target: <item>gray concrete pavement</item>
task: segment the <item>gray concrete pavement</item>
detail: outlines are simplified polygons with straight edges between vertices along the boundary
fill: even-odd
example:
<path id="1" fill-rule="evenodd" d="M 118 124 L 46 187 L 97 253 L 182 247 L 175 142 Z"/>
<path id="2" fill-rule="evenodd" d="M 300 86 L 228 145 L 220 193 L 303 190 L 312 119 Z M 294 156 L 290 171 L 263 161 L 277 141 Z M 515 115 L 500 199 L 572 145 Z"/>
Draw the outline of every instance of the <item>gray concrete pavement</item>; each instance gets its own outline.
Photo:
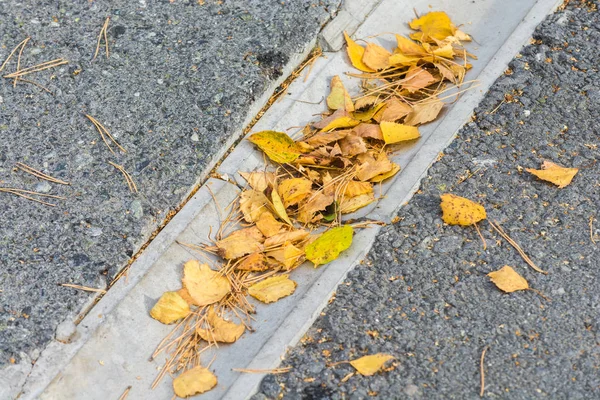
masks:
<path id="1" fill-rule="evenodd" d="M 291 373 L 265 378 L 255 400 L 268 398 L 305 399 L 420 398 L 424 399 L 479 398 L 479 356 L 487 345 L 485 398 L 522 399 L 542 398 L 563 399 L 587 399 L 600 397 L 600 354 L 598 338 L 600 297 L 597 289 L 600 272 L 600 226 L 597 219 L 600 202 L 598 110 L 600 106 L 599 71 L 600 22 L 596 2 L 571 2 L 566 8 L 547 18 L 535 32 L 533 44 L 524 48 L 510 65 L 510 70 L 497 81 L 476 110 L 474 120 L 466 125 L 430 170 L 414 198 L 398 212 L 399 221 L 382 229 L 364 264 L 356 267 L 300 343 L 290 350 L 281 366 L 292 366 Z M 538 264 L 550 272 L 546 276 L 532 271 L 517 253 L 484 223 L 480 224 L 489 248 L 485 252 L 475 230 L 442 224 L 439 195 L 447 191 L 479 201 Z M 329 368 L 327 364 L 378 352 L 396 355 L 395 369 L 369 377 L 355 376 L 342 383 L 343 378 L 354 370 L 348 364 Z M 521 168 L 538 168 L 543 159 L 581 169 L 569 187 L 560 190 L 524 172 Z M 485 274 L 510 264 L 534 287 L 552 299 L 547 302 L 534 292 L 500 293 Z"/>
<path id="2" fill-rule="evenodd" d="M 53 92 L 53 96 L 30 85 L 20 84 L 14 89 L 10 80 L 0 80 L 0 186 L 42 191 L 67 197 L 54 209 L 0 192 L 0 366 L 23 359 L 33 361 L 55 333 L 58 322 L 79 312 L 92 294 L 57 286 L 61 282 L 104 288 L 172 209 L 176 209 L 215 161 L 240 134 L 242 126 L 257 112 L 256 104 L 271 94 L 273 81 L 279 77 L 290 60 L 302 52 L 339 5 L 339 0 L 286 2 L 274 1 L 197 1 L 35 2 L 4 1 L 0 1 L 0 58 L 2 62 L 14 46 L 29 35 L 32 39 L 23 53 L 22 64 L 26 66 L 60 57 L 67 59 L 69 64 L 31 77 Z M 86 112 L 101 121 L 128 152 L 113 157 L 85 116 Z M 71 186 L 49 185 L 12 168 L 19 161 L 70 182 Z M 102 53 L 92 62 L 97 36 L 107 15 L 111 17 L 108 33 L 111 55 L 107 60 Z M 139 187 L 139 194 L 130 193 L 122 176 L 107 161 L 123 165 Z"/>

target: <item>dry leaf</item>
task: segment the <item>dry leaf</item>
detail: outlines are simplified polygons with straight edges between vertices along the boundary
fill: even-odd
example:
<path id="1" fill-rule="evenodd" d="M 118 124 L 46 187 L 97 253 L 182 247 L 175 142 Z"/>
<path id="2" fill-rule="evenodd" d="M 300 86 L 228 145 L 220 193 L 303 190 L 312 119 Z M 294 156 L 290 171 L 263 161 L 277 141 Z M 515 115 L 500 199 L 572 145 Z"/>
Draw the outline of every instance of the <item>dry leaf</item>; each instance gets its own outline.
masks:
<path id="1" fill-rule="evenodd" d="M 283 180 L 280 183 L 277 190 L 283 202 L 285 208 L 297 204 L 311 194 L 312 190 L 312 183 L 310 180 L 303 178 L 292 178 Z"/>
<path id="2" fill-rule="evenodd" d="M 421 103 L 414 105 L 412 110 L 406 117 L 404 121 L 405 124 L 414 126 L 420 124 L 426 123 L 436 119 L 444 104 L 443 102 L 436 98 L 428 100 L 426 103 Z"/>
<path id="3" fill-rule="evenodd" d="M 508 293 L 521 290 L 525 290 L 529 288 L 528 282 L 521 276 L 511 267 L 506 265 L 499 270 L 491 272 L 488 275 L 493 283 L 501 290 Z"/>
<path id="4" fill-rule="evenodd" d="M 343 109 L 349 112 L 354 111 L 354 106 L 350 96 L 346 90 L 339 76 L 336 75 L 332 78 L 331 83 L 331 90 L 329 95 L 326 100 L 328 107 L 333 110 Z"/>
<path id="5" fill-rule="evenodd" d="M 367 182 L 350 181 L 345 185 L 344 192 L 344 197 L 353 197 L 358 196 L 364 194 L 373 193 L 373 188 L 372 184 Z"/>
<path id="6" fill-rule="evenodd" d="M 367 66 L 363 61 L 363 56 L 365 52 L 364 48 L 356 43 L 344 32 L 345 39 L 347 44 L 347 53 L 350 59 L 352 65 L 356 68 L 364 72 L 375 72 L 375 70 Z"/>
<path id="7" fill-rule="evenodd" d="M 264 303 L 271 303 L 290 295 L 294 292 L 297 285 L 296 282 L 289 279 L 289 275 L 285 274 L 267 278 L 249 287 L 248 292 L 251 296 Z"/>
<path id="8" fill-rule="evenodd" d="M 311 146 L 316 147 L 322 146 L 338 140 L 342 139 L 352 131 L 348 130 L 337 130 L 339 131 L 326 132 L 322 132 L 315 135 L 305 140 L 304 142 Z"/>
<path id="9" fill-rule="evenodd" d="M 278 234 L 271 237 L 265 240 L 264 245 L 265 249 L 268 250 L 288 242 L 294 243 L 302 240 L 308 236 L 309 232 L 302 229 L 297 229 L 299 230 L 295 230 Z"/>
<path id="10" fill-rule="evenodd" d="M 218 316 L 213 306 L 207 311 L 207 322 L 210 327 L 210 329 L 197 328 L 196 331 L 201 338 L 206 341 L 211 342 L 233 343 L 242 336 L 245 330 L 245 326 L 242 324 L 238 324 L 224 319 Z"/>
<path id="11" fill-rule="evenodd" d="M 209 305 L 219 301 L 232 290 L 228 279 L 224 276 L 217 272 L 212 270 L 207 264 L 201 264 L 196 260 L 190 260 L 184 264 L 184 276 L 182 280 L 183 284 L 196 304 L 199 306 Z"/>
<path id="12" fill-rule="evenodd" d="M 381 182 L 393 176 L 398 172 L 399 172 L 401 168 L 398 164 L 392 163 L 392 169 L 389 171 L 376 176 L 370 179 L 369 182 L 371 182 L 376 183 Z"/>
<path id="13" fill-rule="evenodd" d="M 379 153 L 376 160 L 371 153 L 360 154 L 357 158 L 360 164 L 356 171 L 356 178 L 361 181 L 367 181 L 377 176 L 388 172 L 392 170 L 393 164 L 389 160 L 384 152 Z"/>
<path id="14" fill-rule="evenodd" d="M 407 56 L 422 56 L 427 53 L 423 47 L 417 43 L 403 36 L 396 34 L 397 44 L 397 53 Z"/>
<path id="15" fill-rule="evenodd" d="M 352 115 L 353 118 L 361 122 L 366 122 L 372 119 L 385 105 L 383 102 L 363 111 L 355 111 Z M 358 105 L 358 100 L 357 103 Z"/>
<path id="16" fill-rule="evenodd" d="M 442 201 L 441 206 L 443 214 L 442 218 L 445 223 L 452 225 L 457 225 L 468 226 L 480 221 L 486 219 L 486 212 L 484 207 L 468 199 L 447 193 L 440 196 Z"/>
<path id="17" fill-rule="evenodd" d="M 415 56 L 411 56 L 400 53 L 394 53 L 396 54 L 392 54 L 389 58 L 389 64 L 392 66 L 408 66 L 415 65 L 422 59 L 419 57 Z"/>
<path id="18" fill-rule="evenodd" d="M 402 118 L 411 112 L 414 109 L 406 103 L 402 102 L 395 97 L 393 97 L 385 102 L 385 107 L 380 117 L 380 121 L 387 121 L 394 122 Z"/>
<path id="19" fill-rule="evenodd" d="M 200 366 L 197 366 L 182 373 L 173 380 L 173 388 L 176 395 L 183 398 L 206 392 L 217 386 L 217 378 L 211 371 L 204 367 Z"/>
<path id="20" fill-rule="evenodd" d="M 404 84 L 403 84 L 402 88 L 407 90 L 412 93 L 413 93 L 426 87 L 435 82 L 436 80 L 431 73 L 424 69 L 420 67 L 411 67 L 403 80 Z"/>
<path id="21" fill-rule="evenodd" d="M 341 152 L 344 156 L 348 157 L 352 157 L 359 154 L 366 153 L 367 149 L 366 143 L 362 137 L 356 135 L 350 134 L 343 139 L 339 141 Z"/>
<path id="22" fill-rule="evenodd" d="M 279 163 L 290 163 L 296 160 L 302 152 L 301 151 L 296 143 L 287 135 L 285 133 L 273 131 L 261 131 L 250 136 L 248 140 L 259 147 L 272 161 Z"/>
<path id="23" fill-rule="evenodd" d="M 375 201 L 374 193 L 366 193 L 368 194 L 363 194 L 353 197 L 343 197 L 340 203 L 340 212 L 343 214 L 347 214 L 355 211 Z"/>
<path id="24" fill-rule="evenodd" d="M 292 269 L 292 267 L 299 265 L 303 262 L 304 252 L 289 242 L 284 244 L 281 248 L 266 253 L 267 256 L 274 259 L 280 263 L 288 270 Z"/>
<path id="25" fill-rule="evenodd" d="M 188 304 L 189 305 L 197 305 L 194 301 L 192 297 L 190 295 L 188 290 L 184 287 L 177 291 L 177 295 L 178 293 Z"/>
<path id="26" fill-rule="evenodd" d="M 389 58 L 391 54 L 388 50 L 376 44 L 368 43 L 365 49 L 362 59 L 363 63 L 369 68 L 376 70 L 386 69 L 389 65 Z"/>
<path id="27" fill-rule="evenodd" d="M 263 192 L 269 185 L 273 185 L 276 181 L 276 177 L 274 173 L 270 172 L 249 172 L 251 173 L 243 172 L 238 173 L 247 181 L 251 188 L 259 192 Z"/>
<path id="28" fill-rule="evenodd" d="M 186 317 L 190 312 L 189 303 L 176 292 L 165 292 L 160 298 L 151 310 L 150 313 L 151 317 L 165 324 L 170 324 L 178 320 Z"/>
<path id="29" fill-rule="evenodd" d="M 339 118 L 344 117 L 350 117 L 352 113 L 346 112 L 348 111 L 342 109 L 338 109 L 330 115 L 312 124 L 313 127 L 317 129 L 322 129 L 328 125 L 333 121 Z"/>
<path id="30" fill-rule="evenodd" d="M 420 137 L 420 132 L 419 134 L 418 128 L 412 126 L 400 124 L 397 123 L 384 121 L 380 123 L 380 127 L 382 131 L 383 136 L 385 144 L 392 144 L 397 143 L 403 141 L 407 141 L 416 139 Z"/>
<path id="31" fill-rule="evenodd" d="M 322 130 L 322 132 L 330 131 L 335 129 L 346 128 L 351 128 L 359 124 L 361 121 L 356 120 L 350 116 L 342 116 L 333 120 L 326 125 Z"/>
<path id="32" fill-rule="evenodd" d="M 285 207 L 276 187 L 274 187 L 271 192 L 272 203 L 275 211 L 279 218 L 291 226 L 293 225 L 286 211 Z"/>
<path id="33" fill-rule="evenodd" d="M 254 226 L 253 227 L 242 229 L 235 231 L 225 238 L 216 242 L 216 246 L 218 249 L 220 256 L 226 259 L 235 259 L 254 252 L 260 251 L 264 248 L 262 244 L 264 238 L 258 227 Z"/>
<path id="34" fill-rule="evenodd" d="M 264 271 L 269 268 L 269 266 L 266 261 L 266 257 L 261 253 L 257 252 L 244 257 L 236 266 L 237 270 L 247 271 L 258 272 Z"/>
<path id="35" fill-rule="evenodd" d="M 353 229 L 351 225 L 345 225 L 333 228 L 323 233 L 315 240 L 305 247 L 306 257 L 309 260 L 314 263 L 315 267 L 319 265 L 325 264 L 338 258 L 339 254 L 350 247 L 352 243 L 353 233 Z"/>
<path id="36" fill-rule="evenodd" d="M 316 213 L 324 210 L 330 205 L 334 202 L 334 195 L 330 193 L 331 194 L 326 194 L 322 192 L 318 192 L 310 196 L 310 197 L 305 203 L 300 205 L 298 211 L 297 219 L 299 222 L 306 223 L 312 222 L 313 219 Z"/>
<path id="37" fill-rule="evenodd" d="M 256 226 L 261 232 L 264 236 L 268 238 L 277 234 L 281 233 L 283 226 L 284 225 L 276 220 L 272 213 L 268 212 L 263 212 L 260 216 L 256 222 Z"/>
<path id="38" fill-rule="evenodd" d="M 373 355 L 364 356 L 360 358 L 350 361 L 350 363 L 361 375 L 366 376 L 370 376 L 381 370 L 386 362 L 395 358 L 396 357 L 383 353 L 378 353 Z"/>
<path id="39" fill-rule="evenodd" d="M 361 110 L 373 105 L 374 105 L 379 102 L 379 97 L 377 96 L 370 95 L 368 96 L 360 97 L 360 98 L 356 100 L 354 104 L 355 108 L 355 116 L 356 114 L 356 110 Z"/>
<path id="40" fill-rule="evenodd" d="M 383 135 L 380 128 L 379 124 L 372 124 L 362 123 L 353 128 L 352 132 L 356 135 L 365 138 L 372 138 L 378 140 L 383 140 Z"/>
<path id="41" fill-rule="evenodd" d="M 241 193 L 239 203 L 239 208 L 242 213 L 244 220 L 250 223 L 257 221 L 261 216 L 264 213 L 268 211 L 268 206 L 270 203 L 264 194 L 256 190 L 246 190 Z"/>
<path id="42" fill-rule="evenodd" d="M 579 170 L 576 168 L 568 168 L 562 167 L 558 165 L 547 160 L 544 160 L 540 170 L 531 169 L 527 168 L 526 171 L 534 175 L 540 179 L 550 182 L 558 186 L 558 188 L 563 188 L 570 184 L 572 180 Z"/>
<path id="43" fill-rule="evenodd" d="M 445 12 L 436 11 L 428 13 L 425 15 L 410 22 L 409 25 L 412 29 L 421 31 L 420 33 L 410 34 L 411 38 L 424 42 L 433 41 L 430 39 L 441 41 L 455 33 L 456 29 L 448 16 Z"/>

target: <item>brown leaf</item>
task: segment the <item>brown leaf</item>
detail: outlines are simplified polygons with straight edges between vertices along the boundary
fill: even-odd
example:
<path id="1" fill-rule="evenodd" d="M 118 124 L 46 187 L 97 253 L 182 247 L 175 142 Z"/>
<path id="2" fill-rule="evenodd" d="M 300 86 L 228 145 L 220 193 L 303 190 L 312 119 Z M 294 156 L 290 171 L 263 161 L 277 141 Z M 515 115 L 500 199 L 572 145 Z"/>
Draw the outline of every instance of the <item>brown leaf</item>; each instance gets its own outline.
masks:
<path id="1" fill-rule="evenodd" d="M 213 306 L 207 311 L 207 322 L 211 329 L 206 329 L 200 328 L 196 329 L 197 334 L 205 341 L 212 342 L 233 343 L 242 336 L 245 330 L 245 326 L 242 324 L 238 324 L 228 321 L 217 315 Z"/>
<path id="2" fill-rule="evenodd" d="M 521 290 L 525 290 L 529 288 L 528 282 L 521 276 L 511 267 L 506 265 L 499 270 L 491 272 L 488 275 L 494 284 L 501 290 L 508 293 Z"/>
<path id="3" fill-rule="evenodd" d="M 178 294 L 190 305 L 197 305 L 194 301 L 192 297 L 190 295 L 188 291 L 185 287 L 183 287 L 177 291 L 177 295 Z"/>
<path id="4" fill-rule="evenodd" d="M 572 180 L 579 170 L 576 168 L 566 168 L 558 165 L 547 160 L 544 160 L 540 170 L 531 169 L 527 168 L 526 171 L 534 175 L 540 179 L 550 182 L 554 184 L 559 188 L 563 188 L 570 184 Z"/>
<path id="5" fill-rule="evenodd" d="M 404 121 L 405 124 L 414 126 L 420 124 L 426 123 L 436 119 L 444 105 L 444 103 L 435 97 L 434 99 L 425 103 L 420 103 L 413 106 L 413 110 L 409 113 Z"/>
<path id="6" fill-rule="evenodd" d="M 337 110 L 332 114 L 326 117 L 319 121 L 312 124 L 314 128 L 321 129 L 323 129 L 334 121 L 340 118 L 345 117 L 351 117 L 351 114 L 345 110 L 341 109 Z"/>
<path id="7" fill-rule="evenodd" d="M 370 192 L 372 193 L 363 194 L 353 197 L 343 197 L 340 203 L 340 212 L 343 214 L 351 213 L 375 201 L 374 193 Z"/>
<path id="8" fill-rule="evenodd" d="M 350 134 L 352 135 L 347 135 L 344 139 L 340 140 L 339 143 L 341 150 L 342 154 L 347 157 L 352 157 L 359 154 L 367 152 L 367 147 L 362 137 Z"/>
<path id="9" fill-rule="evenodd" d="M 353 197 L 358 196 L 364 194 L 373 193 L 373 187 L 371 183 L 367 182 L 350 181 L 345 185 L 344 192 L 344 197 Z"/>
<path id="10" fill-rule="evenodd" d="M 408 72 L 403 81 L 404 83 L 402 88 L 407 90 L 412 93 L 413 93 L 426 87 L 437 81 L 428 71 L 420 67 L 411 67 Z"/>
<path id="11" fill-rule="evenodd" d="M 184 276 L 182 280 L 183 284 L 196 304 L 200 306 L 209 305 L 219 301 L 232 290 L 228 279 L 216 271 L 214 271 L 206 264 L 201 264 L 196 260 L 190 260 L 184 264 Z"/>
<path id="12" fill-rule="evenodd" d="M 314 217 L 317 212 L 325 210 L 328 206 L 332 204 L 334 200 L 334 194 L 326 194 L 322 192 L 317 192 L 309 197 L 304 204 L 300 204 L 298 211 L 297 220 L 302 223 L 308 223 L 312 222 Z"/>
<path id="13" fill-rule="evenodd" d="M 173 380 L 173 387 L 175 394 L 179 397 L 183 398 L 209 391 L 217 385 L 217 378 L 211 371 L 199 365 L 182 373 Z"/>
<path id="14" fill-rule="evenodd" d="M 382 102 L 377 104 L 370 108 L 363 111 L 355 111 L 352 115 L 354 119 L 359 121 L 362 122 L 367 122 L 374 118 L 385 105 L 386 104 Z"/>
<path id="15" fill-rule="evenodd" d="M 380 118 L 380 122 L 387 121 L 394 122 L 402 118 L 408 114 L 412 111 L 412 107 L 406 103 L 402 102 L 396 97 L 392 97 L 385 102 L 385 108 L 384 108 Z"/>
<path id="16" fill-rule="evenodd" d="M 338 131 L 316 133 L 317 134 L 305 140 L 304 142 L 311 146 L 316 147 L 322 146 L 338 140 L 342 139 L 352 131 L 350 130 L 336 130 Z"/>
<path id="17" fill-rule="evenodd" d="M 484 207 L 468 199 L 447 193 L 440 196 L 442 201 L 441 206 L 443 214 L 442 218 L 445 223 L 452 225 L 468 226 L 480 221 L 486 219 L 486 212 Z"/>
<path id="18" fill-rule="evenodd" d="M 354 111 L 354 106 L 350 96 L 346 90 L 340 77 L 336 75 L 332 78 L 331 85 L 331 90 L 329 95 L 326 100 L 327 104 L 329 108 L 334 110 L 343 109 L 349 112 Z"/>
<path id="19" fill-rule="evenodd" d="M 278 234 L 266 239 L 264 243 L 264 249 L 268 250 L 280 245 L 284 244 L 285 242 L 289 242 L 294 243 L 300 241 L 308 236 L 310 233 L 302 229 L 297 229 L 299 230 L 295 230 Z"/>
<path id="20" fill-rule="evenodd" d="M 365 65 L 374 70 L 379 70 L 387 68 L 389 65 L 389 58 L 391 54 L 388 50 L 376 44 L 371 43 L 367 43 L 362 59 Z"/>
<path id="21" fill-rule="evenodd" d="M 284 274 L 282 275 L 274 276 L 263 280 L 253 285 L 248 289 L 248 293 L 256 299 L 265 303 L 269 303 L 274 302 L 282 298 L 290 295 L 294 292 L 297 285 L 296 282 L 289 279 L 289 275 Z"/>
<path id="22" fill-rule="evenodd" d="M 383 140 L 383 135 L 380 128 L 379 124 L 372 124 L 362 123 L 353 128 L 352 132 L 356 135 L 365 138 L 371 138 L 379 140 Z"/>
<path id="23" fill-rule="evenodd" d="M 220 256 L 226 259 L 235 259 L 254 252 L 261 251 L 263 247 L 262 242 L 264 241 L 264 237 L 258 228 L 255 226 L 248 228 L 242 229 L 235 231 L 225 238 L 216 242 L 216 247 L 218 248 Z"/>
<path id="24" fill-rule="evenodd" d="M 256 222 L 256 226 L 261 232 L 264 236 L 268 238 L 277 234 L 281 232 L 284 225 L 276 220 L 272 213 L 267 211 L 261 214 L 259 218 Z"/>
<path id="25" fill-rule="evenodd" d="M 356 100 L 354 104 L 355 108 L 355 112 L 356 114 L 356 110 L 361 110 L 379 103 L 379 98 L 378 96 L 368 95 L 370 96 L 365 96 L 360 98 Z"/>
<path id="26" fill-rule="evenodd" d="M 367 181 L 376 176 L 390 171 L 393 167 L 393 165 L 389 160 L 384 152 L 377 155 L 377 159 L 374 158 L 372 154 L 368 153 L 361 154 L 357 157 L 360 164 L 357 170 L 356 174 L 356 178 L 362 181 Z"/>
<path id="27" fill-rule="evenodd" d="M 153 307 L 150 312 L 151 317 L 165 324 L 170 324 L 178 320 L 186 317 L 190 312 L 189 304 L 176 292 L 165 292 Z"/>
<path id="28" fill-rule="evenodd" d="M 392 169 L 389 171 L 376 176 L 370 179 L 369 182 L 371 182 L 376 183 L 381 182 L 393 176 L 398 172 L 399 172 L 401 168 L 398 164 L 392 163 Z"/>

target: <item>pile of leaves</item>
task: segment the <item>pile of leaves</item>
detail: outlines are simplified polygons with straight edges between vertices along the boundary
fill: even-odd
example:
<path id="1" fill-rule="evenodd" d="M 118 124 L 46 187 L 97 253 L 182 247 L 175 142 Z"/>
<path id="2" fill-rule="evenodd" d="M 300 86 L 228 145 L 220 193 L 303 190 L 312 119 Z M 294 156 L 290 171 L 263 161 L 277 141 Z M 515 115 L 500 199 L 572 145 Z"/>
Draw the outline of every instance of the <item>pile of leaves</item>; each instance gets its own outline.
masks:
<path id="1" fill-rule="evenodd" d="M 335 260 L 340 253 L 351 246 L 354 230 L 369 223 L 343 223 L 342 215 L 352 213 L 376 200 L 374 185 L 394 176 L 401 168 L 388 158 L 395 144 L 417 140 L 420 136 L 419 125 L 435 120 L 445 104 L 441 94 L 462 84 L 469 65 L 466 60 L 470 55 L 462 48 L 462 42 L 470 40 L 469 36 L 457 29 L 444 12 L 432 12 L 408 24 L 416 31 L 409 38 L 397 35 L 397 47 L 389 51 L 372 42 L 363 47 L 346 35 L 348 57 L 361 74 L 348 74 L 361 79 L 362 92 L 353 98 L 345 88 L 340 77 L 333 77 L 327 100 L 328 109 L 321 119 L 304 127 L 302 139 L 295 140 L 283 132 L 262 131 L 248 137 L 274 163 L 262 171 L 240 172 L 247 184 L 211 244 L 186 245 L 196 250 L 213 255 L 219 262 L 204 263 L 192 259 L 184 265 L 181 289 L 163 294 L 151 311 L 152 317 L 165 324 L 178 322 L 174 330 L 158 347 L 153 358 L 166 351 L 168 358 L 154 385 L 167 373 L 182 372 L 173 381 L 176 396 L 185 397 L 211 390 L 217 383 L 217 377 L 199 359 L 203 352 L 222 343 L 233 343 L 247 330 L 252 330 L 252 315 L 255 311 L 248 295 L 264 303 L 274 302 L 293 293 L 296 286 L 289 273 L 307 260 L 317 267 Z M 360 374 L 375 374 L 392 355 L 375 355 L 368 359 L 352 360 L 353 365 L 367 364 L 367 370 L 355 367 Z"/>

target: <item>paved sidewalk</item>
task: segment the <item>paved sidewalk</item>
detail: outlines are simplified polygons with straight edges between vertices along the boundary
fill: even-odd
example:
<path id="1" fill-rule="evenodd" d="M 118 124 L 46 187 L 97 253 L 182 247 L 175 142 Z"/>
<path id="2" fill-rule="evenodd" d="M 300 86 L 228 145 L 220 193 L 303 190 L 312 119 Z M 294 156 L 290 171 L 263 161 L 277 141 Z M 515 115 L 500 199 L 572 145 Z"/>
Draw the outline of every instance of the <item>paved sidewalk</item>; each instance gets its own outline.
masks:
<path id="1" fill-rule="evenodd" d="M 44 2 L 0 1 L 0 63 L 14 46 L 28 36 L 32 38 L 21 57 L 23 67 L 63 56 L 70 64 L 34 75 L 33 79 L 54 92 L 54 96 L 22 83 L 13 88 L 11 80 L 0 80 L 0 185 L 66 196 L 54 209 L 4 193 L 0 193 L 0 367 L 11 362 L 35 360 L 62 320 L 77 313 L 91 297 L 89 293 L 57 286 L 65 282 L 103 289 L 173 209 L 177 208 L 215 160 L 241 133 L 244 123 L 258 111 L 252 104 L 264 95 L 270 96 L 272 82 L 280 76 L 289 60 L 302 51 L 336 10 L 340 0 L 288 2 L 274 1 L 184 1 Z M 96 116 L 128 152 L 112 156 L 84 114 Z M 12 169 L 16 162 L 23 162 L 46 173 L 71 182 L 71 186 L 52 185 Z M 108 31 L 111 58 L 105 59 L 103 48 L 95 61 L 91 61 L 102 24 L 110 14 L 111 20 Z M 123 165 L 138 186 L 139 194 L 130 193 L 122 175 L 108 161 Z M 15 62 L 6 68 L 12 73 Z"/>
<path id="2" fill-rule="evenodd" d="M 399 221 L 383 229 L 364 264 L 353 270 L 322 314 L 297 347 L 291 349 L 281 367 L 292 366 L 291 373 L 266 377 L 255 400 L 268 398 L 303 399 L 420 398 L 424 399 L 479 398 L 479 359 L 484 348 L 489 345 L 485 360 L 486 380 L 485 397 L 512 399 L 552 398 L 586 399 L 600 397 L 599 295 L 600 243 L 600 184 L 598 112 L 600 108 L 599 70 L 600 21 L 595 2 L 572 1 L 566 8 L 548 17 L 535 33 L 533 44 L 523 49 L 476 110 L 474 121 L 466 125 L 432 168 L 415 197 L 398 213 Z M 438 195 L 447 191 L 484 203 L 490 219 L 497 219 L 538 265 L 550 272 L 545 276 L 530 269 L 511 246 L 494 233 L 487 223 L 480 224 L 488 245 L 487 252 L 473 229 L 442 224 Z M 354 376 L 342 383 L 342 379 L 354 370 L 348 364 L 327 368 L 327 364 L 378 352 L 396 355 L 395 369 L 369 377 Z M 503 295 L 485 274 L 509 264 L 527 279 L 531 286 L 551 298 L 550 303 L 531 291 Z M 521 168 L 538 168 L 543 159 L 581 169 L 569 187 L 560 190 L 524 172 Z M 590 218 L 596 218 L 590 230 Z"/>

